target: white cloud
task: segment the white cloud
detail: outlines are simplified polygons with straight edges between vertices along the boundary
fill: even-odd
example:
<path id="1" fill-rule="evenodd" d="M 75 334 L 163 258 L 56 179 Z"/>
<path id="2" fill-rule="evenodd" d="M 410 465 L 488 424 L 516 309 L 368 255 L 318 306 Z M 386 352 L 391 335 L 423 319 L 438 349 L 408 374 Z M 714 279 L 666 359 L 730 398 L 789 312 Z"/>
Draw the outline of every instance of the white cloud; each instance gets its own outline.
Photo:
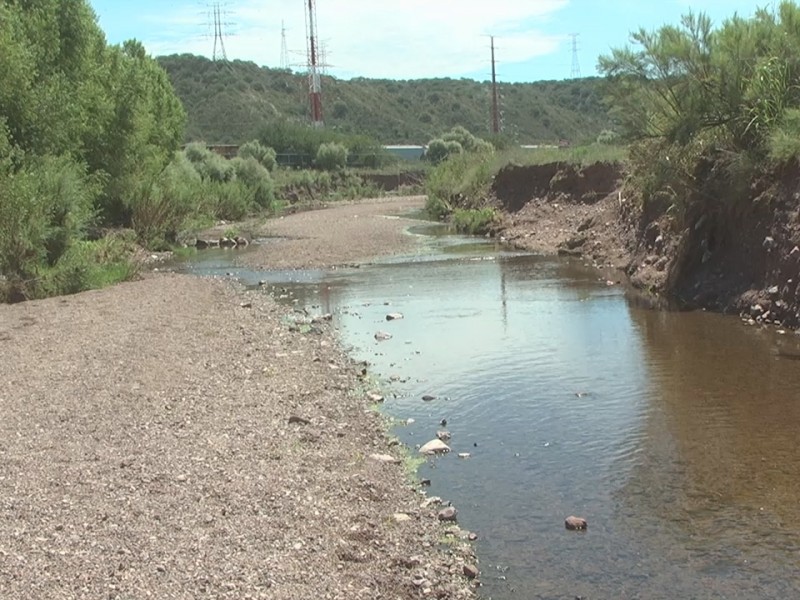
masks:
<path id="1" fill-rule="evenodd" d="M 465 0 L 317 0 L 318 30 L 332 74 L 348 77 L 355 76 L 394 78 L 459 76 L 489 69 L 488 35 L 495 35 L 499 60 L 506 63 L 521 62 L 557 51 L 564 38 L 546 34 L 542 31 L 553 14 L 566 6 L 568 0 L 495 0 L 481 3 Z M 227 3 L 225 20 L 233 24 L 225 29 L 233 33 L 224 39 L 228 58 L 248 60 L 269 66 L 279 66 L 281 45 L 281 21 L 285 22 L 289 49 L 295 51 L 290 58 L 299 65 L 305 61 L 305 2 L 301 0 L 274 0 L 270 2 L 246 0 Z M 160 16 L 144 40 L 151 54 L 186 52 L 209 55 L 213 47 L 213 36 L 204 38 L 203 16 L 194 3 L 174 13 Z"/>

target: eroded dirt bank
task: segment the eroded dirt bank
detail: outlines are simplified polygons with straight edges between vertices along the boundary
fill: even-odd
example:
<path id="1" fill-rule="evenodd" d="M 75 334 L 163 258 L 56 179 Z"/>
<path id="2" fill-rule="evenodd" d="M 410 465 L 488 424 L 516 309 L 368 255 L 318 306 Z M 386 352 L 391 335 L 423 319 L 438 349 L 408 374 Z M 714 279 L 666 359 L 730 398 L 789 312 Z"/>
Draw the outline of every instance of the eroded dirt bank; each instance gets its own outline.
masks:
<path id="1" fill-rule="evenodd" d="M 463 570 L 476 564 L 470 546 L 458 543 L 440 550 L 446 527 L 437 520 L 438 507 L 421 508 L 422 496 L 409 485 L 403 465 L 372 459 L 372 454 L 402 456 L 386 439 L 379 416 L 369 409 L 360 369 L 344 357 L 327 320 L 297 330 L 286 321 L 292 311 L 261 291 L 245 292 L 226 282 L 165 274 L 103 290 L 0 308 L 0 594 L 4 598 L 277 598 L 470 598 L 473 589 Z"/>
<path id="2" fill-rule="evenodd" d="M 623 270 L 635 287 L 690 308 L 701 308 L 741 314 L 748 322 L 790 327 L 800 327 L 800 170 L 795 167 L 762 174 L 741 197 L 735 197 L 726 171 L 711 161 L 701 165 L 695 179 L 702 182 L 696 194 L 685 199 L 685 213 L 669 205 L 652 204 L 643 212 L 633 190 L 625 187 L 619 165 L 599 163 L 579 169 L 564 163 L 524 167 L 510 166 L 498 172 L 492 191 L 507 215 L 500 233 L 514 247 L 578 257 L 596 266 Z"/>

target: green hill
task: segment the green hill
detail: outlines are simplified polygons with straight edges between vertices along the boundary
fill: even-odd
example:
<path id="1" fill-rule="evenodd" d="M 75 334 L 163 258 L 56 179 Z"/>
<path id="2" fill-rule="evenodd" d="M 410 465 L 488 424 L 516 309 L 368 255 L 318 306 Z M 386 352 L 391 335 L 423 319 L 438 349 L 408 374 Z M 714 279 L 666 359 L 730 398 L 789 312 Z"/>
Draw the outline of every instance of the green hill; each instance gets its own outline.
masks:
<path id="1" fill-rule="evenodd" d="M 368 135 L 386 144 L 414 143 L 421 144 L 455 125 L 462 125 L 478 135 L 485 135 L 489 128 L 490 89 L 488 83 L 465 79 L 385 80 L 359 78 L 348 80 L 323 77 L 324 114 L 326 126 L 342 132 Z M 188 113 L 187 141 L 201 140 L 210 143 L 238 143 L 254 138 L 261 125 L 276 119 L 299 121 L 307 119 L 307 77 L 286 70 L 272 69 L 241 61 L 215 62 L 203 57 L 184 54 L 159 57 Z M 499 84 L 504 132 L 521 143 L 540 143 L 566 139 L 576 142 L 592 140 L 604 129 L 610 128 L 610 119 L 602 101 L 601 78 L 586 78 L 576 80 L 527 83 Z"/>

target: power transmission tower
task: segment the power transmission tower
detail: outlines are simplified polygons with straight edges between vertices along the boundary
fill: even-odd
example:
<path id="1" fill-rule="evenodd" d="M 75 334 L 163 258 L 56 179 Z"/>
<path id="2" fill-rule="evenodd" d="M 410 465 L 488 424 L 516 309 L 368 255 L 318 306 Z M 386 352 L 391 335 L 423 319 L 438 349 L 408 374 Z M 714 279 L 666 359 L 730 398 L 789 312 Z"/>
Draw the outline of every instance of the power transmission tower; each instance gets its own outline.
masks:
<path id="1" fill-rule="evenodd" d="M 495 53 L 494 36 L 490 36 L 491 50 L 491 66 L 492 88 L 492 99 L 491 122 L 491 130 L 493 134 L 498 134 L 500 131 L 500 123 L 499 104 L 497 83 L 496 78 Z"/>
<path id="2" fill-rule="evenodd" d="M 571 78 L 580 78 L 581 74 L 579 62 L 578 57 L 578 48 L 577 39 L 580 35 L 577 33 L 573 33 L 569 35 L 572 39 L 572 57 Z"/>
<path id="3" fill-rule="evenodd" d="M 220 2 L 214 2 L 210 8 L 210 16 L 213 20 L 214 38 L 212 59 L 216 61 L 221 58 L 223 61 L 227 61 L 227 56 L 224 42 L 226 35 L 223 28 L 229 24 L 223 21 L 223 15 L 227 14 L 223 9 Z"/>
<path id="4" fill-rule="evenodd" d="M 286 29 L 282 20 L 281 35 L 281 47 L 280 64 L 280 68 L 288 70 L 290 67 L 288 47 L 287 44 Z"/>

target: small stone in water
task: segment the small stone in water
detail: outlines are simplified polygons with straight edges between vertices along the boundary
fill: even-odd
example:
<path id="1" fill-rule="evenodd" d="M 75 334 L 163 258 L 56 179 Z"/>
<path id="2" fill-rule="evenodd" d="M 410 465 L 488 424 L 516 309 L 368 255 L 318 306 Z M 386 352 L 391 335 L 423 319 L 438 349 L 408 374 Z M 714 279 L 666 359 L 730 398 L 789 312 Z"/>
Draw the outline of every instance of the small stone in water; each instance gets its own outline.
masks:
<path id="1" fill-rule="evenodd" d="M 574 516 L 570 516 L 565 519 L 565 525 L 566 529 L 571 530 L 587 530 L 588 524 L 586 520 L 582 518 Z"/>

